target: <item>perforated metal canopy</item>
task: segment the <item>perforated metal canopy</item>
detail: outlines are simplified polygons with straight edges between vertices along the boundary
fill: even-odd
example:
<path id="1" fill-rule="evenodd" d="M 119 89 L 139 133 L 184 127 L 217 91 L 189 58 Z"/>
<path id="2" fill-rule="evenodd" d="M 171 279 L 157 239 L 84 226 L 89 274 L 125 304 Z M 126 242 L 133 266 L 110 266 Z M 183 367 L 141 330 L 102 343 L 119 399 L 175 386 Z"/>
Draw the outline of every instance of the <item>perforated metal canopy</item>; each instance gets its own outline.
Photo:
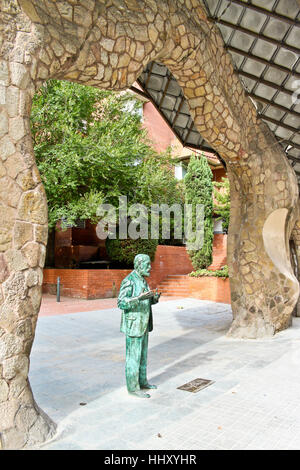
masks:
<path id="1" fill-rule="evenodd" d="M 235 68 L 249 97 L 254 101 L 259 115 L 268 125 L 283 148 L 300 181 L 300 2 L 293 0 L 203 0 L 210 19 L 219 27 L 227 50 L 231 54 Z M 201 150 L 213 151 L 197 130 L 190 115 L 188 106 L 181 89 L 167 67 L 158 63 L 150 62 L 137 81 L 144 91 L 144 96 L 150 99 L 184 146 Z"/>

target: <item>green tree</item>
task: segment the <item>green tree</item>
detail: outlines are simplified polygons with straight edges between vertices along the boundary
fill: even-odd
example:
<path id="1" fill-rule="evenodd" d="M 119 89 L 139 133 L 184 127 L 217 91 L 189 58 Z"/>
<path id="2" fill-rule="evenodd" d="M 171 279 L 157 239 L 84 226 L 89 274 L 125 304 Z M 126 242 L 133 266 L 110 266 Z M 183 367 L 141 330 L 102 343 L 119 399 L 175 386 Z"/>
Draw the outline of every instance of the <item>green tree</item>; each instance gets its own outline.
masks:
<path id="1" fill-rule="evenodd" d="M 63 225 L 74 224 L 77 219 L 89 219 L 93 222 L 98 222 L 97 207 L 104 202 L 118 207 L 119 196 L 127 195 L 128 203 L 140 203 L 149 207 L 154 203 L 170 203 L 183 200 L 182 190 L 174 178 L 170 151 L 160 155 L 153 149 L 141 122 L 141 102 L 129 93 L 115 93 L 64 81 L 49 80 L 34 97 L 31 116 L 31 124 L 35 155 L 47 195 L 49 214 L 49 228 L 51 233 L 59 220 L 63 220 Z"/>
<path id="2" fill-rule="evenodd" d="M 212 172 L 208 164 L 207 160 L 203 155 L 199 158 L 192 156 L 190 160 L 184 180 L 185 192 L 185 202 L 192 205 L 193 209 L 192 227 L 194 232 L 196 226 L 195 213 L 197 204 L 202 204 L 204 207 L 204 237 L 202 249 L 197 250 L 187 250 L 195 270 L 206 268 L 212 263 L 213 229 L 213 201 L 212 194 L 213 190 L 212 179 Z"/>
<path id="3" fill-rule="evenodd" d="M 145 132 L 142 128 L 139 113 L 135 112 L 141 104 L 130 95 L 114 93 L 63 81 L 52 81 L 46 83 L 35 96 L 31 116 L 32 132 L 36 159 L 46 191 L 49 209 L 49 226 L 54 227 L 57 221 L 62 218 L 69 223 L 73 223 L 77 219 L 96 219 L 96 206 L 105 201 L 117 205 L 119 196 L 126 194 L 131 201 L 135 198 L 137 176 L 139 172 L 138 164 L 146 158 L 155 157 L 155 152 L 147 141 Z"/>
<path id="4" fill-rule="evenodd" d="M 138 202 L 150 207 L 152 203 L 175 202 L 183 200 L 182 192 L 173 175 L 170 151 L 160 155 L 154 150 L 141 123 L 141 116 L 139 110 L 142 104 L 132 94 L 126 93 L 117 94 L 110 91 L 105 91 L 64 81 L 49 80 L 34 97 L 31 116 L 31 125 L 36 159 L 47 194 L 49 210 L 49 226 L 53 227 L 60 218 L 71 224 L 77 219 L 95 218 L 97 205 L 104 201 L 118 206 L 118 196 L 127 195 L 129 203 Z"/>
<path id="5" fill-rule="evenodd" d="M 222 220 L 222 227 L 224 231 L 228 231 L 230 215 L 230 187 L 228 178 L 222 177 L 222 182 L 213 182 L 214 188 L 214 198 L 215 196 L 214 212 L 219 215 L 218 220 Z"/>
<path id="6" fill-rule="evenodd" d="M 181 207 L 182 215 L 184 212 L 184 188 L 182 182 L 177 180 L 174 176 L 174 161 L 172 158 L 170 148 L 165 153 L 160 154 L 159 158 L 146 158 L 139 167 L 138 180 L 138 185 L 136 193 L 136 201 L 142 203 L 149 208 L 153 205 L 158 205 L 167 204 L 171 206 L 175 204 Z M 158 240 L 159 244 L 168 245 L 183 245 L 183 238 L 176 238 L 174 233 L 175 225 L 174 213 L 170 212 L 170 238 L 164 238 L 162 233 L 163 221 L 162 215 L 158 213 L 159 221 L 159 236 Z M 148 221 L 150 229 L 150 217 Z M 184 222 L 182 217 L 182 228 Z"/>
<path id="7" fill-rule="evenodd" d="M 181 184 L 174 176 L 174 162 L 172 159 L 171 150 L 167 149 L 166 153 L 161 153 L 157 159 L 152 156 L 144 158 L 138 168 L 138 173 L 137 175 L 139 183 L 135 193 L 135 202 L 141 202 L 149 207 L 153 204 L 184 204 L 184 192 Z"/>

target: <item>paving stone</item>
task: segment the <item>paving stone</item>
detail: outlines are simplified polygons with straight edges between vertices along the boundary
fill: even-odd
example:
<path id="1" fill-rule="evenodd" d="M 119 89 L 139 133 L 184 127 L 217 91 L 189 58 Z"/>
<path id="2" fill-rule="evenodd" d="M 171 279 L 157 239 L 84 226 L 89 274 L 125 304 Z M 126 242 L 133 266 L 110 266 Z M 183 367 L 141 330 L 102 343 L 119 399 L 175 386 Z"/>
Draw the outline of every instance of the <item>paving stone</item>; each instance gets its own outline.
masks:
<path id="1" fill-rule="evenodd" d="M 128 395 L 125 386 L 124 362 L 114 362 L 114 353 L 125 354 L 123 336 L 118 330 L 120 309 L 113 309 L 43 317 L 39 319 L 31 360 L 30 380 L 36 400 L 52 418 L 51 411 L 55 412 L 58 429 L 55 439 L 41 447 L 46 450 L 71 449 L 236 449 L 272 449 L 299 448 L 298 435 L 300 428 L 300 404 L 297 398 L 300 379 L 295 372 L 296 363 L 291 360 L 291 352 L 300 354 L 300 341 L 295 341 L 300 331 L 300 319 L 295 318 L 293 328 L 282 332 L 274 338 L 258 341 L 229 339 L 219 329 L 220 323 L 226 324 L 232 320 L 230 305 L 181 298 L 180 303 L 185 309 L 177 310 L 178 300 L 165 301 L 154 307 L 154 329 L 149 338 L 149 380 L 158 384 L 158 389 L 151 392 L 151 398 L 146 400 L 137 399 Z M 177 387 L 197 377 L 216 380 L 214 384 L 197 393 L 178 390 Z M 185 326 L 187 312 L 193 327 L 192 333 L 188 335 Z M 102 323 L 106 324 L 106 336 L 95 335 L 95 330 L 100 332 Z M 85 332 L 85 341 L 78 341 L 78 332 L 82 328 Z M 56 344 L 50 339 L 62 337 L 58 355 Z M 176 337 L 170 337 L 170 331 L 176 324 Z M 170 360 L 165 362 L 162 355 L 162 349 Z M 183 358 L 178 351 L 178 344 L 184 353 Z M 86 406 L 80 406 L 79 402 L 87 402 Z M 47 368 L 43 361 L 47 358 Z M 159 432 L 163 437 L 157 437 Z"/>

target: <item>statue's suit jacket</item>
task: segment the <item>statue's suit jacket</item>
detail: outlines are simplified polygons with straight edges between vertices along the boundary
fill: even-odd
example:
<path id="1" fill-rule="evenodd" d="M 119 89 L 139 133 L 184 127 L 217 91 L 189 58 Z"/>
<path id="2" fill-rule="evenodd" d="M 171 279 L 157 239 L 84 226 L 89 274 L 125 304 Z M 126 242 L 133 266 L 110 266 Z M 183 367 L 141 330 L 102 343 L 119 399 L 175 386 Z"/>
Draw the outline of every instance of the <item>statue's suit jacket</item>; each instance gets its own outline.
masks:
<path id="1" fill-rule="evenodd" d="M 130 298 L 139 296 L 144 290 L 144 293 L 150 289 L 145 279 L 134 270 L 122 281 L 118 298 L 118 306 L 122 311 L 120 331 L 131 337 L 139 337 L 143 335 L 148 331 L 153 331 L 152 304 L 158 303 L 155 298 L 138 301 L 129 302 Z"/>

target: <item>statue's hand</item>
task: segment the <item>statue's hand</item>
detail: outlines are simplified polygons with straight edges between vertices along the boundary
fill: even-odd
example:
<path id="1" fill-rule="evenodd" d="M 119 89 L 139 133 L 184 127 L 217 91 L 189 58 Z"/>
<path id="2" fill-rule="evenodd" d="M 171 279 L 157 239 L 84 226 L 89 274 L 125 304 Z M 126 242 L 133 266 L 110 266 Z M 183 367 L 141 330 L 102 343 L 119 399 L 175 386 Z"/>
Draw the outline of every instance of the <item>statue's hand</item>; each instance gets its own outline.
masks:
<path id="1" fill-rule="evenodd" d="M 154 297 L 154 299 L 158 302 L 161 295 L 161 293 L 158 293 L 158 289 L 156 289 Z"/>
<path id="2" fill-rule="evenodd" d="M 142 292 L 137 298 L 139 300 L 144 300 L 148 299 L 153 298 L 155 294 L 154 295 L 153 291 L 150 290 L 146 292 Z"/>

